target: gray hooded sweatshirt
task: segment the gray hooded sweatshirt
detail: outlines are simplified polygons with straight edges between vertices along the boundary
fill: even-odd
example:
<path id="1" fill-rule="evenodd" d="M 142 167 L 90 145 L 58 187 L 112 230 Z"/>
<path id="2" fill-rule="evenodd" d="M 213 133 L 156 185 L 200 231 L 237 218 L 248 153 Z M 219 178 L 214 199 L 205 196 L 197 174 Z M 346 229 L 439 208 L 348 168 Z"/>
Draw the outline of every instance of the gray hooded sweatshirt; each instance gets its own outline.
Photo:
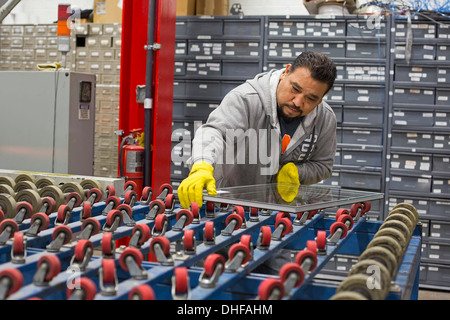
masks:
<path id="1" fill-rule="evenodd" d="M 270 183 L 284 164 L 291 162 L 297 165 L 301 184 L 306 185 L 317 183 L 329 177 L 333 167 L 336 148 L 336 117 L 330 106 L 324 100 L 309 114 L 305 116 L 293 135 L 285 153 L 281 152 L 281 139 L 280 125 L 277 114 L 276 92 L 280 77 L 285 69 L 280 69 L 259 74 L 229 92 L 224 98 L 221 103 L 209 116 L 207 122 L 196 130 L 192 148 L 192 155 L 187 162 L 190 167 L 198 161 L 204 161 L 214 166 L 214 175 L 217 188 L 235 186 Z"/>

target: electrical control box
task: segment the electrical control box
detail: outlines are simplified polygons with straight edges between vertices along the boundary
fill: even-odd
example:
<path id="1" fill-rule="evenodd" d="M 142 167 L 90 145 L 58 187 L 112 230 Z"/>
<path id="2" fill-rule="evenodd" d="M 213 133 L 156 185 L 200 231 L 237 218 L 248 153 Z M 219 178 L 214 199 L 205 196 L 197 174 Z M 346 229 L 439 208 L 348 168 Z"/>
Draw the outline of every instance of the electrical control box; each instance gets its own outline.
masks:
<path id="1" fill-rule="evenodd" d="M 66 174 L 93 175 L 95 120 L 95 75 L 71 72 L 64 70 L 56 71 L 5 71 L 0 73 L 0 168 L 4 169 L 33 171 Z"/>

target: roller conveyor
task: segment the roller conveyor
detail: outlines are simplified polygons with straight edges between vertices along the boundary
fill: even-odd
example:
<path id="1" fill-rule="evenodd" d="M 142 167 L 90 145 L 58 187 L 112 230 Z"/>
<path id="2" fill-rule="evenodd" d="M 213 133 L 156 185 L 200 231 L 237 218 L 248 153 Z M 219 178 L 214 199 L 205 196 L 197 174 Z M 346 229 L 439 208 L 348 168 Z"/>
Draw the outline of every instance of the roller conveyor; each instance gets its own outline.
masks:
<path id="1" fill-rule="evenodd" d="M 121 192 L 120 205 L 126 205 L 124 210 L 108 209 L 107 197 L 93 204 L 88 217 L 83 217 L 81 205 L 70 210 L 70 219 L 58 224 L 58 213 L 50 213 L 50 224 L 33 237 L 25 236 L 32 224 L 30 218 L 23 220 L 16 232 L 25 234 L 21 237 L 12 235 L 0 248 L 1 259 L 0 272 L 2 299 L 87 299 L 106 300 L 141 299 L 175 300 L 286 299 L 417 299 L 421 239 L 420 228 L 412 208 L 403 206 L 394 209 L 385 221 L 367 221 L 366 214 L 370 209 L 370 201 L 382 198 L 382 194 L 309 186 L 301 186 L 297 199 L 289 204 L 282 201 L 271 186 L 252 187 L 258 196 L 254 196 L 242 189 L 233 194 L 234 188 L 219 190 L 218 197 L 205 196 L 205 204 L 200 208 L 193 206 L 188 210 L 179 208 L 175 202 L 171 187 L 166 185 L 155 196 L 150 189 L 143 190 L 141 199 L 131 199 Z M 344 281 L 325 281 L 319 276 L 327 262 L 338 253 L 366 257 L 359 264 L 359 271 L 355 269 Z M 278 274 L 266 274 L 258 268 L 283 251 L 291 252 L 291 262 L 284 264 Z M 361 279 L 373 278 L 375 287 L 380 283 L 383 289 L 375 293 L 368 288 L 361 288 Z M 390 261 L 381 255 L 395 237 L 400 249 L 386 255 L 395 257 Z M 58 241 L 57 228 L 70 230 L 70 239 Z M 362 272 L 362 266 L 378 266 L 382 274 Z M 327 217 L 323 209 L 340 207 L 334 218 Z M 88 219 L 96 219 L 88 229 L 82 222 Z M 14 241 L 25 238 L 23 248 Z"/>

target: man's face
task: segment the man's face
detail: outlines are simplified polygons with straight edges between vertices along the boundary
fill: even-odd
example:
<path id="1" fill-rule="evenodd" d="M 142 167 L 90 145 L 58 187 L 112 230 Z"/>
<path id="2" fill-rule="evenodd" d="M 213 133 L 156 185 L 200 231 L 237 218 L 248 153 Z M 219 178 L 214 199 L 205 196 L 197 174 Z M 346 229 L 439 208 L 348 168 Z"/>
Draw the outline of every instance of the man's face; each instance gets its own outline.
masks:
<path id="1" fill-rule="evenodd" d="M 323 96 L 327 93 L 328 89 L 327 83 L 318 81 L 312 78 L 309 70 L 305 67 L 298 67 L 293 73 L 289 74 L 290 66 L 289 64 L 280 78 L 279 84 L 277 90 L 277 100 L 278 108 L 284 118 L 288 120 L 291 119 L 309 114 L 317 105 L 321 103 Z"/>

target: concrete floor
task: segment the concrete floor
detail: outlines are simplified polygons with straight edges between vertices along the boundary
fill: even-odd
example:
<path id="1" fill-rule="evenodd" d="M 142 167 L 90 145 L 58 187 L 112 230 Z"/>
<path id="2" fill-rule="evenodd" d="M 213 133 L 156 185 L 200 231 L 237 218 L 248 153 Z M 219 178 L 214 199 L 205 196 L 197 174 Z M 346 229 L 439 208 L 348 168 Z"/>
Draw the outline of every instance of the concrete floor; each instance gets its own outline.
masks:
<path id="1" fill-rule="evenodd" d="M 446 291 L 442 291 L 430 290 L 420 289 L 419 292 L 418 296 L 418 300 L 450 300 L 450 292 Z"/>

